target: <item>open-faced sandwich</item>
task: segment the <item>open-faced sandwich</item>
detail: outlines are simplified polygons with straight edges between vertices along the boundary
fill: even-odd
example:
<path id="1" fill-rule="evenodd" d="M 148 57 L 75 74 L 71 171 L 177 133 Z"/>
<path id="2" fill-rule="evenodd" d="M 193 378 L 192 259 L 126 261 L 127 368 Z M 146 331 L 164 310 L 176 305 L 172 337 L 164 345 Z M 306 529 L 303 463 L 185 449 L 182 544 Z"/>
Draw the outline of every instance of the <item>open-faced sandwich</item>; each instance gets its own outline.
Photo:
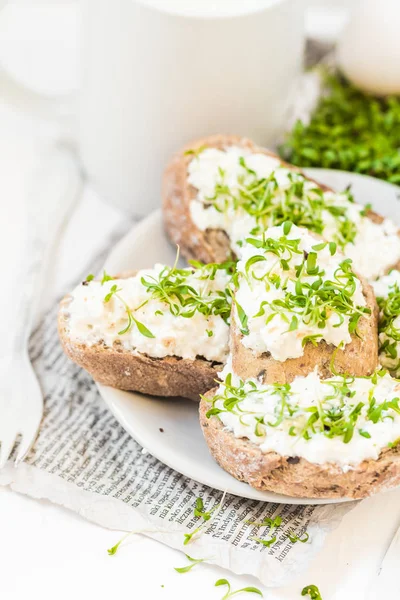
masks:
<path id="1" fill-rule="evenodd" d="M 379 335 L 379 360 L 383 367 L 387 369 L 396 377 L 400 377 L 400 271 L 393 270 L 390 274 L 383 277 L 376 281 L 373 286 L 377 299 L 379 307 L 379 323 L 378 327 Z"/>
<path id="2" fill-rule="evenodd" d="M 200 421 L 206 441 L 214 458 L 228 473 L 260 490 L 268 490 L 296 497 L 329 498 L 362 498 L 400 483 L 400 381 L 393 379 L 384 371 L 376 372 L 370 377 L 360 378 L 333 372 L 330 378 L 321 379 L 317 370 L 304 377 L 299 376 L 289 384 L 264 384 L 258 379 L 251 378 L 245 381 L 233 373 L 227 365 L 220 386 L 205 396 L 200 403 Z"/>
<path id="3" fill-rule="evenodd" d="M 90 276 L 62 300 L 59 312 L 59 334 L 65 352 L 72 360 L 85 369 L 100 383 L 125 390 L 133 390 L 152 395 L 180 396 L 198 400 L 200 395 L 215 386 L 216 375 L 226 361 L 228 353 L 229 323 L 231 308 L 231 264 L 224 263 L 181 269 L 159 265 L 123 277 L 113 278 L 105 273 L 101 281 Z"/>
<path id="4" fill-rule="evenodd" d="M 321 376 L 329 377 L 331 360 L 334 352 L 337 371 L 359 376 L 370 375 L 377 368 L 377 308 L 372 288 L 353 271 L 351 261 L 339 251 L 335 242 L 326 243 L 307 230 L 287 222 L 282 225 L 268 228 L 262 235 L 245 239 L 238 249 L 240 256 L 235 277 L 236 287 L 233 304 L 231 330 L 231 346 L 232 362 L 235 373 L 244 378 L 257 377 L 268 383 L 288 383 L 299 375 L 306 375 L 318 367 Z"/>
<path id="5" fill-rule="evenodd" d="M 237 253 L 239 243 L 251 234 L 262 233 L 266 228 L 290 221 L 297 225 L 308 229 L 337 244 L 346 256 L 352 259 L 355 271 L 367 279 L 375 279 L 400 263 L 400 240 L 398 227 L 391 221 L 354 202 L 350 191 L 337 193 L 307 178 L 297 169 L 283 162 L 275 155 L 247 139 L 234 136 L 218 135 L 196 141 L 176 155 L 166 169 L 163 186 L 164 217 L 166 228 L 172 240 L 180 246 L 185 256 L 206 262 L 223 261 L 230 256 L 232 250 Z"/>

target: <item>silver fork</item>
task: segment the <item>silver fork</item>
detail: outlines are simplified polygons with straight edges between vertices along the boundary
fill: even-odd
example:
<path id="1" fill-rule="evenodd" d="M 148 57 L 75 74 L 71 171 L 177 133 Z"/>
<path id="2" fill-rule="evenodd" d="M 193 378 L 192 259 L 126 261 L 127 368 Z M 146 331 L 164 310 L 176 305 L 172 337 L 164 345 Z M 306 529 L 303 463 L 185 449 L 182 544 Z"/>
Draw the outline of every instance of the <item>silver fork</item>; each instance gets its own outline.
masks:
<path id="1" fill-rule="evenodd" d="M 13 339 L 8 346 L 9 350 L 0 357 L 0 469 L 5 465 L 11 454 L 18 437 L 19 444 L 15 460 L 16 464 L 24 460 L 36 439 L 43 413 L 43 395 L 28 354 L 28 343 L 37 314 L 46 275 L 51 257 L 54 252 L 63 227 L 82 190 L 82 178 L 75 159 L 67 150 L 58 149 L 42 166 L 33 186 L 35 194 L 30 198 L 31 203 L 28 207 L 31 211 L 29 229 L 34 232 L 27 245 L 26 254 L 27 262 L 19 278 L 21 292 L 17 318 L 12 327 Z M 57 182 L 57 189 L 53 184 Z"/>

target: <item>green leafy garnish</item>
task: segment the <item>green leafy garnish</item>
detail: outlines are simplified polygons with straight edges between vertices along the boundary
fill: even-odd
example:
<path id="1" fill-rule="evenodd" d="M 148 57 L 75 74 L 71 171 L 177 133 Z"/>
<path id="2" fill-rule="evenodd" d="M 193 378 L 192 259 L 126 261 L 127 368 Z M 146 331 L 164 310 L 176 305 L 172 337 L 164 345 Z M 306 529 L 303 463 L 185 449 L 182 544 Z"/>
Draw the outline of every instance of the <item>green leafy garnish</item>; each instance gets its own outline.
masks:
<path id="1" fill-rule="evenodd" d="M 308 585 L 303 588 L 303 589 L 301 593 L 302 597 L 308 595 L 309 596 L 311 600 L 322 600 L 322 597 L 319 590 L 317 586 L 313 585 Z"/>
<path id="2" fill-rule="evenodd" d="M 115 284 L 110 288 L 110 292 L 106 294 L 106 295 L 104 298 L 104 302 L 107 303 L 111 300 L 111 298 L 115 295 L 120 291 L 121 291 L 121 288 L 118 288 Z"/>
<path id="3" fill-rule="evenodd" d="M 103 272 L 103 276 L 101 281 L 101 285 L 103 285 L 108 281 L 110 281 L 114 279 L 114 278 L 107 274 L 105 270 Z"/>
<path id="4" fill-rule="evenodd" d="M 396 325 L 397 319 L 400 315 L 400 285 L 396 283 L 390 286 L 387 297 L 378 297 L 377 301 L 380 311 L 378 328 L 379 336 L 379 347 L 380 361 L 383 366 L 389 369 L 393 376 L 397 377 L 400 376 L 400 355 L 398 348 L 400 341 L 400 328 Z"/>
<path id="5" fill-rule="evenodd" d="M 282 522 L 282 519 L 279 515 L 274 518 L 273 519 L 269 517 L 264 517 L 261 522 L 258 522 L 246 521 L 246 523 L 255 527 L 265 527 L 276 528 L 280 526 Z"/>
<path id="6" fill-rule="evenodd" d="M 203 501 L 201 497 L 199 497 L 196 499 L 194 511 L 194 516 L 202 518 L 205 521 L 209 521 L 213 513 L 219 506 L 219 504 L 213 507 L 214 508 L 210 511 L 205 511 Z"/>
<path id="7" fill-rule="evenodd" d="M 243 211 L 253 218 L 255 226 L 252 230 L 252 235 L 257 235 L 269 227 L 283 224 L 285 229 L 289 234 L 291 223 L 309 229 L 318 234 L 323 235 L 324 229 L 328 224 L 336 230 L 331 235 L 332 241 L 343 247 L 348 243 L 354 242 L 357 232 L 356 226 L 348 215 L 348 208 L 354 201 L 351 193 L 347 190 L 341 194 L 342 198 L 340 204 L 333 194 L 324 192 L 316 183 L 308 181 L 300 172 L 277 168 L 267 177 L 259 178 L 255 172 L 248 167 L 244 158 L 240 156 L 239 163 L 242 168 L 242 173 L 238 175 L 237 183 L 233 188 L 227 183 L 224 172 L 219 172 L 219 179 L 215 186 L 213 195 L 204 199 L 216 210 L 223 213 L 229 210 Z M 279 176 L 283 171 L 286 179 L 282 182 Z"/>
<path id="8" fill-rule="evenodd" d="M 106 551 L 109 553 L 107 554 L 111 556 L 116 554 L 121 544 L 131 535 L 139 532 L 133 531 L 126 533 L 114 546 L 113 546 Z"/>
<path id="9" fill-rule="evenodd" d="M 300 407 L 296 402 L 296 397 L 292 393 L 290 384 L 274 384 L 262 385 L 250 380 L 245 382 L 240 380 L 234 386 L 230 377 L 220 384 L 220 388 L 211 401 L 211 406 L 206 415 L 207 419 L 214 416 L 219 418 L 222 413 L 229 412 L 237 416 L 241 423 L 249 427 L 254 426 L 255 435 L 268 435 L 264 428 L 280 426 L 283 422 L 287 423 L 288 435 L 309 440 L 316 434 L 321 434 L 328 438 L 342 437 L 343 443 L 349 443 L 358 430 L 357 424 L 361 415 L 368 421 L 375 423 L 393 417 L 393 413 L 400 414 L 400 398 L 394 398 L 378 403 L 374 396 L 374 389 L 380 378 L 386 375 L 386 370 L 379 370 L 369 377 L 365 377 L 371 384 L 368 404 L 356 401 L 356 391 L 353 387 L 356 377 L 335 373 L 333 378 L 321 380 L 321 384 L 326 390 L 316 403 Z M 271 399 L 276 396 L 274 404 L 274 420 L 268 421 L 265 415 L 243 408 L 242 401 L 255 394 L 259 396 L 265 394 Z M 267 519 L 256 526 L 271 525 Z M 264 425 L 260 432 L 260 423 Z"/>
<path id="10" fill-rule="evenodd" d="M 208 147 L 205 145 L 203 145 L 198 148 L 194 149 L 189 149 L 184 152 L 184 156 L 192 156 L 197 157 Z"/>
<path id="11" fill-rule="evenodd" d="M 313 327 L 321 330 L 320 334 L 307 335 L 303 345 L 308 341 L 317 344 L 323 337 L 322 330 L 326 328 L 328 320 L 335 314 L 337 318 L 333 326 L 338 327 L 345 323 L 350 334 L 358 334 L 358 325 L 361 318 L 371 314 L 371 309 L 366 306 L 356 305 L 353 298 L 360 283 L 352 268 L 351 260 L 342 258 L 332 276 L 328 277 L 323 268 L 319 266 L 319 253 L 327 247 L 327 243 L 316 244 L 311 252 L 305 253 L 299 248 L 301 239 L 289 239 L 284 235 L 275 240 L 264 234 L 257 238 L 247 238 L 246 242 L 257 249 L 257 254 L 250 257 L 244 265 L 244 272 L 239 272 L 239 277 L 245 277 L 251 287 L 252 281 L 263 281 L 267 290 L 274 288 L 282 292 L 281 296 L 272 300 L 263 300 L 258 311 L 252 318 L 264 317 L 266 325 L 278 316 L 288 324 L 287 333 L 299 329 L 301 323 L 307 327 Z M 235 300 L 238 314 L 242 327 L 242 332 L 248 331 L 248 318 L 244 310 Z M 335 253 L 337 247 L 329 245 L 330 254 Z M 260 267 L 265 265 L 265 271 L 260 275 Z M 277 260 L 278 258 L 282 271 L 278 269 Z M 257 264 L 257 272 L 253 267 Z"/>
<path id="12" fill-rule="evenodd" d="M 276 541 L 277 537 L 275 535 L 273 538 L 269 539 L 264 539 L 256 537 L 251 537 L 250 539 L 267 547 L 269 547 L 273 545 Z"/>
<path id="13" fill-rule="evenodd" d="M 199 527 L 198 527 L 192 532 L 188 534 L 184 534 L 184 540 L 183 544 L 185 545 L 189 544 L 192 540 L 192 539 L 202 528 L 202 526 L 201 526 Z"/>
<path id="14" fill-rule="evenodd" d="M 192 563 L 184 567 L 178 568 L 174 568 L 175 571 L 182 574 L 185 573 L 189 572 L 192 568 L 199 564 L 203 562 L 208 559 L 195 559 L 186 554 L 185 553 L 186 558 Z"/>
<path id="15" fill-rule="evenodd" d="M 306 531 L 301 537 L 296 535 L 293 535 L 289 533 L 288 536 L 291 542 L 294 543 L 300 542 L 302 543 L 306 543 L 309 539 L 309 535 Z"/>
<path id="16" fill-rule="evenodd" d="M 257 594 L 263 598 L 263 594 L 258 588 L 252 587 L 246 587 L 235 591 L 231 591 L 231 587 L 229 582 L 225 579 L 220 579 L 215 582 L 215 587 L 222 586 L 227 586 L 228 589 L 225 595 L 220 600 L 227 600 L 240 593 L 252 593 Z"/>
<path id="17" fill-rule="evenodd" d="M 124 306 L 128 319 L 127 326 L 120 331 L 119 330 L 118 335 L 123 335 L 127 333 L 132 327 L 135 324 L 139 332 L 144 336 L 150 338 L 155 338 L 152 332 L 142 323 L 136 319 L 133 315 L 132 309 L 128 306 L 127 302 L 123 299 L 119 293 L 123 289 L 119 288 L 114 283 L 111 287 L 109 292 L 105 295 L 104 299 L 104 303 L 108 303 L 115 296 Z M 101 283 L 102 285 L 106 282 L 112 280 L 113 278 L 106 274 L 104 270 L 103 278 Z M 134 310 L 141 308 L 142 304 Z"/>
<path id="18" fill-rule="evenodd" d="M 89 274 L 89 276 L 88 274 L 85 280 L 86 282 L 90 282 L 90 281 L 94 280 L 94 276 L 93 274 Z"/>
<path id="19" fill-rule="evenodd" d="M 343 170 L 366 174 L 383 179 L 396 184 L 400 184 L 400 97 L 389 96 L 380 99 L 364 93 L 357 89 L 341 76 L 324 72 L 325 93 L 321 97 L 308 125 L 298 121 L 280 149 L 281 155 L 293 164 L 305 167 L 318 167 Z"/>
<path id="20" fill-rule="evenodd" d="M 172 315 L 186 318 L 190 318 L 197 312 L 202 314 L 206 317 L 213 315 L 219 315 L 225 322 L 229 323 L 231 308 L 231 302 L 232 290 L 230 286 L 229 279 L 226 288 L 222 290 L 210 290 L 208 284 L 214 280 L 217 272 L 222 271 L 232 276 L 235 270 L 235 262 L 229 261 L 222 263 L 212 263 L 205 265 L 196 261 L 190 261 L 193 268 L 177 269 L 178 253 L 175 263 L 172 267 L 165 266 L 157 275 L 146 275 L 141 278 L 141 282 L 152 300 L 156 300 L 165 304 Z M 200 283 L 200 291 L 188 283 L 188 278 L 195 273 Z"/>

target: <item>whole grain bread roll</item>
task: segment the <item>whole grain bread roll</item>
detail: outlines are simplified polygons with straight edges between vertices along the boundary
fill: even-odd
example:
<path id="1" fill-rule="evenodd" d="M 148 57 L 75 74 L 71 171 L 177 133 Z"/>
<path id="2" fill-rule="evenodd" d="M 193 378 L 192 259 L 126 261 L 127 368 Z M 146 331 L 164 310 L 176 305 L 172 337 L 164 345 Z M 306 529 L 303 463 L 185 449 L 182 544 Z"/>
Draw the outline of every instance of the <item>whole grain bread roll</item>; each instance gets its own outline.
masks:
<path id="1" fill-rule="evenodd" d="M 312 463 L 300 457 L 284 457 L 275 452 L 263 453 L 258 446 L 247 439 L 235 437 L 216 416 L 206 417 L 209 406 L 207 400 L 213 397 L 215 390 L 211 390 L 201 402 L 199 408 L 200 422 L 205 439 L 212 456 L 221 467 L 235 478 L 261 491 L 269 491 L 294 497 L 321 498 L 331 499 L 338 498 L 360 499 L 400 484 L 400 446 L 383 449 L 377 460 L 364 460 L 360 465 L 345 472 L 339 466 L 330 463 L 320 464 Z"/>
<path id="2" fill-rule="evenodd" d="M 196 226 L 192 219 L 190 211 L 190 203 L 197 197 L 197 190 L 188 183 L 188 167 L 193 158 L 193 153 L 188 153 L 189 150 L 194 152 L 202 148 L 214 148 L 222 150 L 230 146 L 235 146 L 248 150 L 253 153 L 262 154 L 279 159 L 281 165 L 301 174 L 301 170 L 283 161 L 274 153 L 257 145 L 249 139 L 233 135 L 218 134 L 196 140 L 188 144 L 175 154 L 165 169 L 162 188 L 163 214 L 165 228 L 171 240 L 180 246 L 182 255 L 189 259 L 196 259 L 206 263 L 215 262 L 222 262 L 232 256 L 231 244 L 227 233 L 221 229 L 207 229 L 203 231 Z M 368 210 L 367 215 L 374 223 L 382 223 L 384 218 L 372 210 Z M 385 273 L 394 268 L 400 268 L 400 259 L 398 255 L 392 263 L 388 264 Z M 329 187 L 303 175 L 310 181 L 314 181 L 323 191 L 333 191 Z"/>
<path id="3" fill-rule="evenodd" d="M 218 373 L 223 367 L 222 363 L 210 361 L 198 356 L 193 360 L 183 358 L 176 356 L 166 356 L 162 358 L 155 358 L 145 354 L 125 349 L 119 341 L 115 342 L 112 347 L 108 346 L 101 341 L 94 345 L 86 345 L 71 339 L 68 329 L 68 307 L 72 299 L 69 294 L 61 301 L 58 316 L 58 331 L 61 344 L 65 353 L 71 360 L 84 369 L 92 376 L 94 380 L 101 384 L 123 390 L 134 391 L 150 395 L 168 397 L 182 397 L 197 401 L 200 399 L 200 394 L 204 394 L 214 386 Z M 120 278 L 134 277 L 135 271 L 123 273 Z"/>

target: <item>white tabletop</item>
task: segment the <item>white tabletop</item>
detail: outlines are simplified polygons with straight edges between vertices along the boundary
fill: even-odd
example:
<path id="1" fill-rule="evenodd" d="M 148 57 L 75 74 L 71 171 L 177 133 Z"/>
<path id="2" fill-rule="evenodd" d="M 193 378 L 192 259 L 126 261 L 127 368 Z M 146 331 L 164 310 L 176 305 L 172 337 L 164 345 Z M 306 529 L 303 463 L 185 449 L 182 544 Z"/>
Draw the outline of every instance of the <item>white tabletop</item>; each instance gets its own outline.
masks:
<path id="1" fill-rule="evenodd" d="M 40 591 L 41 600 L 71 598 L 95 598 L 99 600 L 122 597 L 161 599 L 181 599 L 222 598 L 221 589 L 214 589 L 215 580 L 223 577 L 229 579 L 234 590 L 251 584 L 263 588 L 251 577 L 235 576 L 217 567 L 200 565 L 187 574 L 177 574 L 173 568 L 186 565 L 186 560 L 182 553 L 140 535 L 132 536 L 115 556 L 108 556 L 107 551 L 120 537 L 120 533 L 107 530 L 86 521 L 77 515 L 43 500 L 34 500 L 0 487 L 0 529 L 1 533 L 0 554 L 0 586 L 2 597 L 17 600 L 30 597 L 32 590 Z M 377 596 L 367 596 L 383 555 L 398 525 L 400 490 L 364 501 L 346 515 L 338 529 L 329 535 L 325 546 L 308 570 L 291 585 L 282 589 L 263 589 L 264 597 L 270 600 L 299 600 L 302 587 L 312 583 L 318 585 L 324 600 L 377 600 Z M 379 582 L 380 598 L 395 598 L 395 585 L 399 586 L 397 568 L 391 577 Z"/>

